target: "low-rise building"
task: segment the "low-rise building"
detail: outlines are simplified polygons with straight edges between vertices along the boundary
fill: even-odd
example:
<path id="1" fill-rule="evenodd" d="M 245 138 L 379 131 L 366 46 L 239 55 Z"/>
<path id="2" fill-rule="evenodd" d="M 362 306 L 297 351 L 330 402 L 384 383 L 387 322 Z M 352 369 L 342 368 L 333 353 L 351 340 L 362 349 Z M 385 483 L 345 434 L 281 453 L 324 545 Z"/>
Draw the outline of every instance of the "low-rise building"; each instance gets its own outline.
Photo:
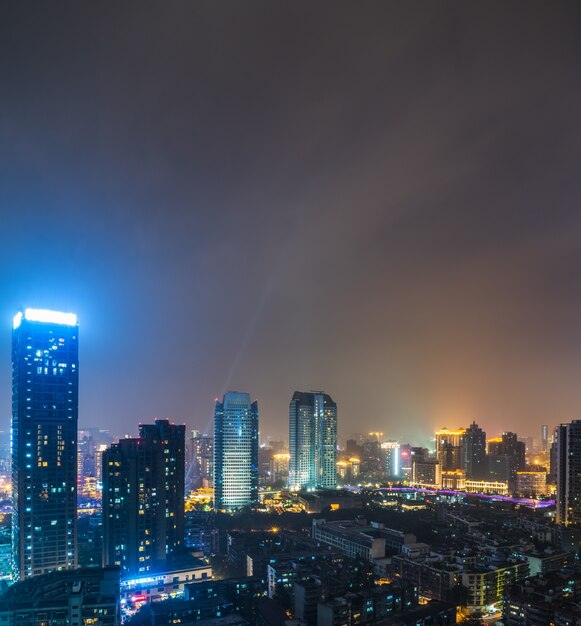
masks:
<path id="1" fill-rule="evenodd" d="M 44 625 L 42 626 L 84 626 L 88 624 L 95 626 L 118 626 L 120 622 L 119 583 L 120 570 L 116 567 L 106 567 L 59 571 L 29 578 L 11 585 L 0 597 L 0 626 Z"/>
<path id="2" fill-rule="evenodd" d="M 473 480 L 466 480 L 464 488 L 469 493 L 491 494 L 504 495 L 509 495 L 509 486 L 508 481 L 495 481 Z"/>
<path id="3" fill-rule="evenodd" d="M 368 525 L 365 519 L 359 518 L 355 520 L 349 520 L 328 522 L 323 519 L 314 519 L 312 529 L 313 538 L 336 548 L 351 559 L 360 557 L 372 562 L 386 557 L 386 550 L 399 552 L 404 545 L 416 543 L 416 538 L 414 534 L 384 527 L 383 524 L 373 522 Z"/>
<path id="4" fill-rule="evenodd" d="M 528 561 L 524 559 L 514 559 L 510 561 L 500 562 L 490 559 L 484 559 L 476 566 L 465 570 L 462 574 L 462 585 L 468 589 L 466 606 L 469 611 L 483 611 L 492 606 L 497 606 L 502 602 L 505 590 L 508 584 L 524 579 L 529 575 L 530 569 Z"/>

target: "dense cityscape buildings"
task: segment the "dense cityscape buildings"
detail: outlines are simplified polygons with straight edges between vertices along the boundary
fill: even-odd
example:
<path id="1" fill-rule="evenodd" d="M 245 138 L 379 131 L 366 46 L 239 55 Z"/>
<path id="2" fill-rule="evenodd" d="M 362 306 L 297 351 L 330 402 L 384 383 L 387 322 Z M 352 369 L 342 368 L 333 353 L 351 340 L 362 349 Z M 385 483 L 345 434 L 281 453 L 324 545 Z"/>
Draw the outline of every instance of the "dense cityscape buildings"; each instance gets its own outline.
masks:
<path id="1" fill-rule="evenodd" d="M 14 580 L 22 580 L 28 577 L 76 567 L 77 480 L 78 380 L 78 326 L 75 314 L 28 308 L 14 315 L 12 345 L 12 574 Z"/>
<path id="2" fill-rule="evenodd" d="M 289 443 L 266 437 L 259 446 L 258 405 L 246 392 L 227 392 L 215 405 L 213 437 L 192 429 L 186 442 L 186 426 L 159 419 L 139 425 L 139 437 L 124 436 L 112 444 L 109 432 L 96 428 L 78 429 L 78 321 L 73 314 L 27 309 L 15 318 L 13 333 L 13 445 L 11 468 L 13 480 L 12 551 L 23 560 L 15 560 L 6 577 L 15 583 L 0 597 L 0 620 L 7 625 L 45 619 L 48 626 L 56 626 L 67 615 L 70 624 L 105 626 L 179 623 L 276 624 L 290 615 L 302 626 L 344 623 L 453 624 L 460 618 L 517 621 L 530 613 L 555 616 L 571 613 L 569 587 L 563 587 L 549 610 L 523 601 L 518 591 L 527 581 L 540 591 L 539 575 L 555 572 L 581 584 L 581 571 L 574 556 L 581 545 L 581 525 L 577 511 L 581 490 L 577 484 L 581 420 L 559 425 L 549 442 L 547 424 L 540 427 L 540 437 L 523 439 L 508 431 L 490 439 L 474 420 L 467 428 L 437 430 L 431 449 L 390 439 L 381 432 L 352 434 L 345 444 L 338 442 L 337 405 L 326 392 L 294 392 L 289 408 Z M 313 518 L 300 534 L 274 527 L 262 535 L 257 528 L 226 535 L 226 565 L 219 560 L 225 546 L 215 515 L 225 514 L 235 525 L 238 515 L 292 516 L 298 512 Z M 492 516 L 478 512 L 486 502 L 521 508 L 516 517 L 505 518 L 506 509 L 496 507 Z M 421 536 L 404 526 L 390 527 L 380 520 L 386 516 L 395 521 L 402 514 Z M 219 582 L 212 562 L 234 575 Z M 528 539 L 511 540 L 507 519 L 517 535 L 526 529 Z M 419 519 L 427 513 L 433 521 L 422 529 Z M 84 522 L 76 540 L 77 516 Z M 366 519 L 364 509 L 379 519 Z"/>

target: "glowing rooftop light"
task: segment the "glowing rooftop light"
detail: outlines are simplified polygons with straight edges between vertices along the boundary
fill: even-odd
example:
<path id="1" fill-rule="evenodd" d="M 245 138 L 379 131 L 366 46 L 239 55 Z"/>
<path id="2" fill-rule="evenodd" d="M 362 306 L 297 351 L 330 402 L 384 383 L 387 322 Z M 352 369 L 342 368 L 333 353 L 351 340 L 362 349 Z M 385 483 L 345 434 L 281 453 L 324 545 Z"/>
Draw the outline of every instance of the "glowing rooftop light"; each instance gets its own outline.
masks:
<path id="1" fill-rule="evenodd" d="M 13 323 L 13 328 L 17 329 L 20 325 L 23 319 L 30 321 L 36 322 L 57 324 L 69 326 L 73 326 L 77 325 L 77 318 L 76 314 L 43 309 L 34 309 L 28 308 L 23 312 L 25 313 L 19 312 L 14 316 Z"/>

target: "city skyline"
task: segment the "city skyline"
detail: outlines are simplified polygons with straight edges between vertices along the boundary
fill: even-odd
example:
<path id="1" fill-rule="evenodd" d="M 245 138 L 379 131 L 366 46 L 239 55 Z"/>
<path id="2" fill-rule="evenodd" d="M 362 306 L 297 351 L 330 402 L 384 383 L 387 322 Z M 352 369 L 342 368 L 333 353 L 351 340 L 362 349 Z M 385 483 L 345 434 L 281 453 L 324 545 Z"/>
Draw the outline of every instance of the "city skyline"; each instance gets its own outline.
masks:
<path id="1" fill-rule="evenodd" d="M 25 317 L 29 315 L 31 316 L 40 315 L 39 319 L 44 322 L 49 321 L 60 323 L 70 324 L 72 319 L 78 326 L 78 317 L 75 313 L 58 311 L 50 309 L 40 309 L 24 308 L 13 316 L 13 324 L 15 328 L 21 319 L 35 319 Z M 128 423 L 126 428 L 122 431 L 106 428 L 112 435 L 117 438 L 134 436 L 141 426 L 143 422 L 148 420 L 168 419 L 175 420 L 174 416 L 153 416 L 149 418 L 142 418 L 132 423 Z M 528 426 L 532 430 L 519 433 L 521 437 L 531 437 L 538 438 L 540 428 L 541 433 L 540 440 L 545 436 L 549 429 L 554 430 L 566 419 L 551 426 L 540 424 L 536 427 Z M 214 432 L 213 420 L 214 415 L 207 422 L 206 426 L 200 429 L 194 421 L 182 422 L 188 430 L 199 430 L 201 434 L 210 435 Z M 437 447 L 437 432 L 429 434 L 427 441 L 425 438 L 415 439 L 404 431 L 398 439 L 425 443 L 428 441 Z M 337 431 L 341 436 L 341 440 L 346 441 L 353 433 L 367 434 L 367 431 L 360 431 L 348 429 L 339 430 L 337 424 Z M 275 439 L 281 435 L 276 431 L 268 431 L 268 426 L 260 434 L 262 438 Z M 82 431 L 87 428 L 95 428 L 90 424 L 78 424 L 78 430 Z M 282 435 L 283 439 L 288 435 L 288 424 L 287 429 Z M 232 388 L 224 393 L 236 393 Z M 368 434 L 384 434 L 372 431 Z M 215 410 L 216 399 L 214 397 L 213 404 Z M 316 394 L 321 392 L 311 391 L 310 394 Z M 507 431 L 499 430 L 498 435 Z M 391 437 L 391 432 L 385 435 Z M 442 428 L 447 429 L 447 425 Z"/>
<path id="2" fill-rule="evenodd" d="M 142 6 L 138 24 L 129 6 L 79 7 L 60 13 L 45 7 L 4 7 L 0 26 L 0 53 L 3 91 L 0 130 L 1 291 L 0 327 L 8 328 L 14 311 L 23 306 L 75 311 L 83 324 L 80 423 L 129 428 L 140 420 L 169 417 L 204 431 L 212 418 L 212 399 L 231 389 L 252 389 L 261 402 L 262 422 L 281 436 L 286 430 L 287 399 L 294 389 L 327 389 L 341 408 L 343 432 L 383 430 L 401 439 L 404 424 L 426 440 L 436 428 L 475 421 L 499 432 L 505 423 L 525 434 L 530 424 L 554 424 L 577 418 L 580 405 L 581 340 L 577 329 L 581 303 L 576 277 L 581 269 L 578 172 L 580 145 L 577 14 L 565 5 L 531 1 L 524 12 L 514 4 L 452 3 L 415 9 L 412 3 L 386 3 L 364 12 L 347 3 L 276 7 Z M 9 337 L 0 331 L 0 429 L 9 427 Z"/>

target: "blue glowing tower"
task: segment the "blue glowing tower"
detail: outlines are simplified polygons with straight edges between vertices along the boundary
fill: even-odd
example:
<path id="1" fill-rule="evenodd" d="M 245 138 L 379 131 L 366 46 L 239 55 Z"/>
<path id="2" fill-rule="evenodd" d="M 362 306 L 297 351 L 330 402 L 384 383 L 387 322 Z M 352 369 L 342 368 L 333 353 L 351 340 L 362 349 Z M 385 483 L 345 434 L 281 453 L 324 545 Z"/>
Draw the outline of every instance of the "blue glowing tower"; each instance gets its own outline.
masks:
<path id="1" fill-rule="evenodd" d="M 12 554 L 13 579 L 19 580 L 56 570 L 75 568 L 77 563 L 76 538 L 77 476 L 78 370 L 78 327 L 76 315 L 47 310 L 27 309 L 14 316 L 12 343 Z"/>
<path id="2" fill-rule="evenodd" d="M 222 403 L 216 400 L 214 426 L 214 505 L 216 510 L 235 510 L 258 503 L 258 406 L 256 401 L 252 402 L 248 393 L 236 392 L 229 392 L 224 395 Z"/>

